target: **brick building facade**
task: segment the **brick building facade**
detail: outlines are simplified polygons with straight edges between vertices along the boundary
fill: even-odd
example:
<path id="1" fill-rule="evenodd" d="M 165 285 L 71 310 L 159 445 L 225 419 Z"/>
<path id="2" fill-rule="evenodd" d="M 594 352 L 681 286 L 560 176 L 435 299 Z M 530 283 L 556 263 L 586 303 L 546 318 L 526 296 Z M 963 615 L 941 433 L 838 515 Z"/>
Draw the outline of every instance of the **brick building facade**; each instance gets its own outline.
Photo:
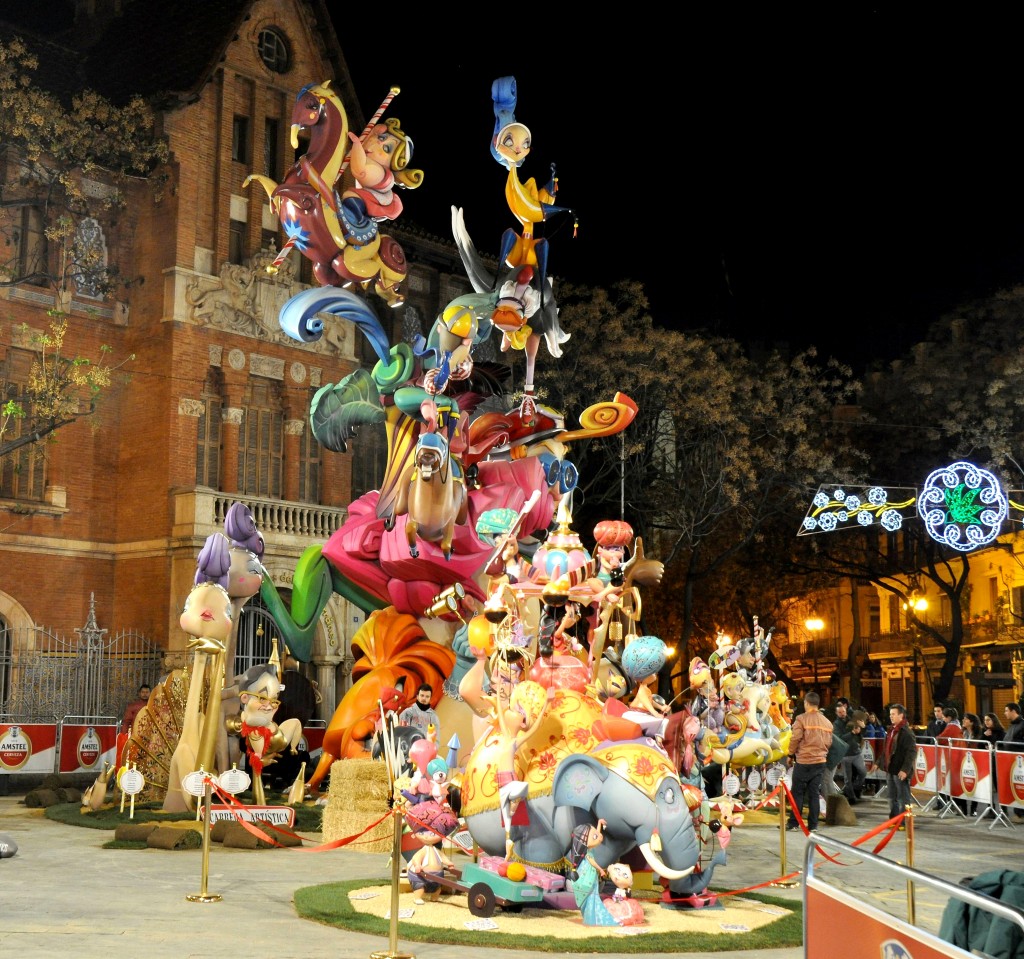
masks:
<path id="1" fill-rule="evenodd" d="M 268 545 L 263 565 L 286 595 L 297 556 L 337 528 L 354 493 L 371 488 L 380 442 L 360 437 L 346 454 L 322 453 L 308 428 L 308 405 L 315 388 L 342 378 L 360 364 L 363 347 L 353 326 L 337 323 L 315 344 L 289 340 L 276 322 L 280 305 L 309 281 L 308 264 L 294 250 L 276 275 L 265 270 L 283 239 L 262 189 L 241 187 L 252 171 L 279 178 L 297 157 L 288 140 L 292 104 L 302 85 L 329 78 L 345 103 L 353 130 L 365 124 L 325 3 L 308 0 L 233 2 L 211 5 L 78 0 L 74 21 L 45 41 L 20 24 L 0 21 L 0 40 L 23 35 L 40 57 L 40 83 L 52 58 L 63 57 L 60 83 L 88 85 L 116 103 L 137 91 L 156 107 L 158 129 L 171 150 L 160 198 L 140 183 L 122 215 L 98 224 L 107 257 L 132 284 L 104 299 L 73 288 L 63 305 L 47 287 L 22 282 L 0 288 L 0 385 L 23 384 L 33 353 L 30 333 L 46 330 L 47 310 L 62 304 L 68 316 L 67 353 L 95 357 L 105 343 L 114 358 L 135 355 L 126 368 L 129 379 L 106 390 L 97 412 L 16 453 L 21 468 L 0 485 L 0 628 L 46 626 L 69 634 L 85 622 L 92 598 L 102 626 L 135 628 L 172 653 L 167 665 L 180 663 L 186 641 L 177 620 L 194 575 L 197 552 L 236 498 L 250 505 Z M 440 303 L 470 289 L 451 244 L 396 228 L 412 264 L 403 308 L 373 304 L 381 319 L 402 338 L 425 329 Z M 310 674 L 324 689 L 326 716 L 343 690 L 349 637 L 362 615 L 335 595 L 321 621 Z M 89 190 L 104 190 L 103 175 L 86 175 Z"/>

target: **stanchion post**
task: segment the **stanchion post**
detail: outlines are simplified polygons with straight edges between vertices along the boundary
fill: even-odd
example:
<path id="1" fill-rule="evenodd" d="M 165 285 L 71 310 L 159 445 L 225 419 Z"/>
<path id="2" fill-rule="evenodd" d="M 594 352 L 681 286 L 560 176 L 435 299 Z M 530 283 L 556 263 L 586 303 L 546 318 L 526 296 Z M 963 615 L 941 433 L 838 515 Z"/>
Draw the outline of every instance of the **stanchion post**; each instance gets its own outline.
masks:
<path id="1" fill-rule="evenodd" d="M 781 878 L 787 875 L 788 869 L 786 836 L 787 822 L 787 809 L 786 790 L 783 782 L 779 785 L 779 806 L 780 818 L 779 823 L 780 837 L 779 841 L 780 849 L 780 877 L 768 885 L 779 888 L 792 888 L 799 884 L 798 882 Z"/>
<path id="2" fill-rule="evenodd" d="M 913 869 L 914 861 L 914 817 L 912 807 L 908 805 L 905 808 L 905 825 L 907 866 Z M 916 924 L 915 887 L 912 880 L 907 880 L 908 911 L 908 922 L 912 925 Z"/>
<path id="3" fill-rule="evenodd" d="M 207 888 L 208 884 L 210 839 L 211 795 L 211 783 L 208 774 L 204 780 L 204 792 L 203 799 L 204 817 L 202 833 L 202 852 L 201 889 L 198 894 L 190 894 L 186 896 L 187 900 L 193 902 L 212 902 L 221 901 L 222 895 L 209 893 Z"/>
<path id="4" fill-rule="evenodd" d="M 402 820 L 402 813 L 400 805 L 396 803 L 393 809 L 393 819 L 394 833 L 392 855 L 391 897 L 389 932 L 389 947 L 387 952 L 375 951 L 370 954 L 370 959 L 416 959 L 413 954 L 397 953 L 398 939 L 398 924 L 401 848 Z"/>

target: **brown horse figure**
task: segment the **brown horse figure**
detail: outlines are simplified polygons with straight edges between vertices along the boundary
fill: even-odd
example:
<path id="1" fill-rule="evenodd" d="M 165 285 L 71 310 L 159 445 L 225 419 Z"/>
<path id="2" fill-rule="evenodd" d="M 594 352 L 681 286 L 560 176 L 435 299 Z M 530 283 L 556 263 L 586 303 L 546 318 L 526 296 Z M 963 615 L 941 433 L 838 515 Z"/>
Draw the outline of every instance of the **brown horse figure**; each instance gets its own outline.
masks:
<path id="1" fill-rule="evenodd" d="M 400 488 L 395 515 L 407 513 L 406 532 L 411 557 L 418 557 L 417 536 L 439 545 L 446 559 L 450 559 L 455 525 L 466 523 L 468 516 L 468 503 L 462 466 L 458 458 L 450 455 L 448 444 L 442 435 L 435 433 L 425 433 L 420 436 L 415 450 L 414 463 L 409 482 Z"/>

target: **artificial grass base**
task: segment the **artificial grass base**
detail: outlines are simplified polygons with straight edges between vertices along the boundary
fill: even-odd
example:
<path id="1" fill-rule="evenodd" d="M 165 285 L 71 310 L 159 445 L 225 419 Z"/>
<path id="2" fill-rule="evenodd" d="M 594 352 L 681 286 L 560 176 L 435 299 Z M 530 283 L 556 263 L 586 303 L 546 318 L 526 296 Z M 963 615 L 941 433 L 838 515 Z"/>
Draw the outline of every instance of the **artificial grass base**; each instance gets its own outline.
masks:
<path id="1" fill-rule="evenodd" d="M 685 917 L 704 910 L 668 910 L 677 919 L 679 927 L 669 932 L 639 932 L 645 927 L 631 927 L 641 934 L 630 935 L 618 927 L 591 933 L 590 928 L 580 926 L 577 915 L 565 921 L 571 937 L 530 934 L 531 915 L 542 910 L 528 910 L 521 915 L 498 911 L 493 918 L 503 927 L 502 931 L 470 930 L 463 927 L 421 925 L 412 920 L 399 920 L 399 934 L 402 939 L 442 944 L 505 948 L 516 947 L 541 952 L 563 953 L 570 947 L 575 952 L 646 954 L 672 952 L 712 953 L 736 949 L 751 950 L 799 946 L 802 941 L 802 908 L 801 903 L 745 893 L 744 898 L 784 911 L 782 915 L 758 928 L 740 932 L 705 933 L 687 930 Z M 300 917 L 342 929 L 388 938 L 390 930 L 389 920 L 356 910 L 349 898 L 349 894 L 390 883 L 387 879 L 330 883 L 300 888 L 294 894 L 294 904 Z M 473 918 L 467 908 L 466 920 Z M 715 910 L 718 919 L 722 912 Z"/>

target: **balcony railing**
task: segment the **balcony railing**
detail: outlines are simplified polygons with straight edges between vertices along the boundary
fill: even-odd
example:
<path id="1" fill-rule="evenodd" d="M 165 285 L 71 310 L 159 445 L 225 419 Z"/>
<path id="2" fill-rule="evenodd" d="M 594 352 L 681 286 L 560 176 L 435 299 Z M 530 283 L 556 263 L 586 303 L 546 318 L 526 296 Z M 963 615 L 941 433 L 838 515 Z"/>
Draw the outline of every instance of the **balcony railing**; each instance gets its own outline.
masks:
<path id="1" fill-rule="evenodd" d="M 248 496 L 241 494 L 227 494 L 201 488 L 175 491 L 175 534 L 181 536 L 194 536 L 205 537 L 218 530 L 222 531 L 225 516 L 232 503 L 240 502 L 249 507 L 257 527 L 267 540 L 286 538 L 325 540 L 340 527 L 348 513 L 344 508 Z"/>
<path id="2" fill-rule="evenodd" d="M 778 655 L 780 660 L 787 661 L 803 661 L 810 662 L 815 659 L 823 661 L 839 658 L 840 641 L 838 637 L 820 637 L 811 641 L 803 642 L 789 642 L 782 646 Z"/>

